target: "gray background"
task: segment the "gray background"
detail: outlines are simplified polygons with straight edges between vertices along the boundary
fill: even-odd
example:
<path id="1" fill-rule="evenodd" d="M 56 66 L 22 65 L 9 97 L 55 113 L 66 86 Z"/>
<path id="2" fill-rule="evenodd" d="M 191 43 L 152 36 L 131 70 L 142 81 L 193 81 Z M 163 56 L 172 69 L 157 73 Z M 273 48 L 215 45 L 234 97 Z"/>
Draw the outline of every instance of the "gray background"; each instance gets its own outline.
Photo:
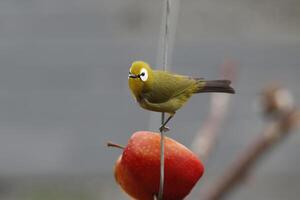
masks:
<path id="1" fill-rule="evenodd" d="M 111 140 L 125 145 L 133 131 L 148 129 L 150 114 L 138 107 L 130 95 L 127 85 L 128 69 L 132 61 L 139 59 L 146 60 L 155 66 L 160 33 L 162 6 L 162 1 L 113 0 L 1 0 L 0 6 L 0 198 L 5 200 L 18 199 L 126 199 L 114 181 L 112 173 L 114 162 L 120 153 L 118 149 L 109 149 L 105 147 L 106 141 Z M 260 90 L 269 82 L 279 82 L 293 91 L 296 102 L 300 102 L 299 78 L 300 74 L 300 2 L 296 0 L 263 0 L 259 1 L 237 0 L 186 0 L 181 3 L 179 14 L 172 61 L 172 71 L 179 73 L 210 78 L 220 77 L 218 68 L 227 58 L 239 62 L 236 86 L 237 93 L 232 99 L 229 113 L 216 149 L 206 166 L 207 172 L 188 199 L 200 199 L 199 191 L 204 184 L 214 180 L 235 157 L 259 132 L 264 126 L 257 104 Z M 300 134 L 294 134 L 271 154 L 265 157 L 252 177 L 227 199 L 299 199 L 300 179 L 299 158 L 300 148 Z M 195 97 L 180 111 L 171 123 L 172 131 L 171 136 L 189 147 L 196 132 L 200 127 L 208 111 L 209 95 L 204 94 Z"/>

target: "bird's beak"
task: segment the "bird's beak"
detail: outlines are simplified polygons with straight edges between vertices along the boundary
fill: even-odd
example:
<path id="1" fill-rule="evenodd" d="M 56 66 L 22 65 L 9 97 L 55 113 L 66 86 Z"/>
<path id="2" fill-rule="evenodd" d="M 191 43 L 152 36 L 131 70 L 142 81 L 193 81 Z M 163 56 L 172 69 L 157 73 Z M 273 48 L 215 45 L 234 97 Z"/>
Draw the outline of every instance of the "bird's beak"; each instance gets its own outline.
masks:
<path id="1" fill-rule="evenodd" d="M 131 78 L 139 78 L 140 76 L 141 75 L 137 75 L 130 73 L 129 73 L 128 77 Z"/>

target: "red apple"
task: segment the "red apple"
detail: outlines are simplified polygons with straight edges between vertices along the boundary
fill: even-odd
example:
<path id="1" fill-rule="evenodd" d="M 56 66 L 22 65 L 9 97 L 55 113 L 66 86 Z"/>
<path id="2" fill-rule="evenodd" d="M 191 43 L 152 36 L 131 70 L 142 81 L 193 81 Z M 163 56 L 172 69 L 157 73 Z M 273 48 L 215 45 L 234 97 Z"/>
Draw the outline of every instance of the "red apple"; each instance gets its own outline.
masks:
<path id="1" fill-rule="evenodd" d="M 119 159 L 117 160 L 115 168 L 115 176 L 116 180 L 124 190 L 126 192 L 132 197 L 139 200 L 153 200 L 153 196 L 158 194 L 159 189 L 160 169 L 160 134 L 147 131 L 140 131 L 133 134 Z M 164 143 L 165 145 L 165 174 L 164 193 L 163 200 L 180 200 L 187 196 L 205 171 L 202 163 L 194 153 L 184 146 L 171 138 L 165 137 Z"/>
<path id="2" fill-rule="evenodd" d="M 116 180 L 124 191 L 132 197 L 139 200 L 153 200 L 153 195 L 151 194 L 142 187 L 140 187 L 139 183 L 133 177 L 123 164 L 121 164 L 122 156 L 120 156 L 117 161 L 115 167 L 115 178 Z"/>

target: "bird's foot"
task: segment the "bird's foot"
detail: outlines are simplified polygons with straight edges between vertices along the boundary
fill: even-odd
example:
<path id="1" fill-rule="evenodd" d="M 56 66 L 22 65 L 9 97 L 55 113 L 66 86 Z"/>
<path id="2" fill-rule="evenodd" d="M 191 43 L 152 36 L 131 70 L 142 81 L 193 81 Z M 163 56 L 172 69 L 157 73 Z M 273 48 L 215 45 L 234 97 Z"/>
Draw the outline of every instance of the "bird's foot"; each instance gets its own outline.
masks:
<path id="1" fill-rule="evenodd" d="M 166 126 L 162 126 L 159 128 L 160 132 L 166 132 L 170 131 L 170 128 Z"/>

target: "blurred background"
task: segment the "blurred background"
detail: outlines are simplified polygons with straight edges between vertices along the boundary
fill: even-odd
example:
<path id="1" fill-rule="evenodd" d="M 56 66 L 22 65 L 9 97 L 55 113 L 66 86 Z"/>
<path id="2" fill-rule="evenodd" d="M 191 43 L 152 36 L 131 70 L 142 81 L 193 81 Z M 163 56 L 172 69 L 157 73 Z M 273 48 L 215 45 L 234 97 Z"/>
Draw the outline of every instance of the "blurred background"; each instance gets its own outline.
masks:
<path id="1" fill-rule="evenodd" d="M 134 131 L 149 129 L 151 114 L 138 107 L 129 92 L 127 84 L 128 69 L 132 61 L 142 59 L 155 66 L 157 60 L 163 5 L 162 1 L 118 0 L 1 0 L 0 6 L 0 200 L 69 200 L 128 199 L 121 191 L 114 180 L 113 173 L 114 162 L 122 151 L 105 147 L 107 141 L 125 144 Z M 232 99 L 226 122 L 221 128 L 222 132 L 215 150 L 206 164 L 207 172 L 187 199 L 201 199 L 199 192 L 205 183 L 215 179 L 231 162 L 242 149 L 258 135 L 265 125 L 258 104 L 258 100 L 261 89 L 268 83 L 276 82 L 292 90 L 296 102 L 300 103 L 300 0 L 262 0 L 258 1 L 246 0 L 184 0 L 180 5 L 172 61 L 172 71 L 183 74 L 205 77 L 209 79 L 220 78 L 219 66 L 228 58 L 238 62 L 237 81 L 233 84 L 237 92 Z M 235 192 L 230 195 L 227 199 L 262 199 L 266 200 L 299 199 L 300 191 L 300 134 L 294 134 L 261 162 L 252 177 Z M 169 136 L 178 140 L 189 147 L 197 131 L 201 126 L 208 113 L 210 94 L 202 94 L 194 97 L 176 116 L 170 124 L 172 130 Z"/>

